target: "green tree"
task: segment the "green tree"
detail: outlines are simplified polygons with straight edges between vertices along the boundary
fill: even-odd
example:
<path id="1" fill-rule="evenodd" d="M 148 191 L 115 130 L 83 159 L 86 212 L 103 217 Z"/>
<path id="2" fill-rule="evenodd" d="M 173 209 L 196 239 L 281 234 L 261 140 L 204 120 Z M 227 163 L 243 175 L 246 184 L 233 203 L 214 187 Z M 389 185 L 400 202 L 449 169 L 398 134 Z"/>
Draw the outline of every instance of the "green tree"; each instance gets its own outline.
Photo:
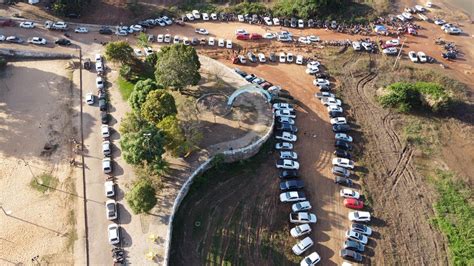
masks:
<path id="1" fill-rule="evenodd" d="M 139 180 L 133 184 L 132 189 L 127 193 L 125 197 L 133 212 L 135 214 L 145 213 L 151 210 L 157 203 L 156 194 L 155 188 L 149 184 L 146 180 Z"/>
<path id="2" fill-rule="evenodd" d="M 115 42 L 111 42 L 106 45 L 105 55 L 108 61 L 117 62 L 124 64 L 129 64 L 133 62 L 134 61 L 133 50 L 132 48 L 127 42 L 123 41 L 119 41 Z"/>
<path id="3" fill-rule="evenodd" d="M 165 136 L 166 144 L 166 149 L 176 156 L 178 155 L 182 155 L 184 151 L 183 147 L 186 141 L 183 131 L 178 120 L 173 114 L 162 119 L 157 125 L 157 126 Z"/>
<path id="4" fill-rule="evenodd" d="M 139 131 L 122 134 L 122 137 L 120 143 L 125 161 L 130 164 L 137 165 L 142 164 L 145 162 L 152 165 L 156 164 L 158 168 L 164 166 L 162 156 L 164 152 L 163 147 L 165 143 L 164 137 L 156 126 L 149 125 L 140 129 Z"/>
<path id="5" fill-rule="evenodd" d="M 295 16 L 303 18 L 307 18 L 312 17 L 316 15 L 324 15 L 328 13 L 328 11 L 338 11 L 343 4 L 349 2 L 348 0 L 280 0 L 273 6 L 273 14 L 276 16 L 290 17 Z"/>
<path id="6" fill-rule="evenodd" d="M 136 83 L 132 92 L 130 95 L 129 99 L 129 103 L 134 111 L 138 113 L 140 113 L 141 108 L 143 103 L 145 102 L 148 95 L 151 91 L 159 89 L 162 89 L 162 87 L 157 85 L 155 81 L 151 79 L 147 79 L 145 80 L 141 80 Z"/>
<path id="7" fill-rule="evenodd" d="M 138 45 L 143 48 L 149 46 L 148 35 L 143 32 L 140 32 L 139 36 L 137 37 Z"/>
<path id="8" fill-rule="evenodd" d="M 186 46 L 182 44 L 174 44 L 174 45 L 163 47 L 158 53 L 158 59 L 156 64 L 155 77 L 158 83 L 163 85 L 165 87 L 171 87 L 180 90 L 189 85 L 197 85 L 201 77 L 199 72 L 200 64 L 198 56 L 195 49 L 190 46 Z"/>
<path id="9" fill-rule="evenodd" d="M 141 113 L 144 119 L 150 123 L 154 125 L 158 124 L 161 120 L 167 116 L 174 115 L 177 113 L 177 109 L 175 103 L 174 97 L 170 94 L 164 90 L 154 90 L 149 92 L 144 103 L 142 104 L 141 109 Z"/>
<path id="10" fill-rule="evenodd" d="M 139 131 L 143 128 L 149 126 L 148 122 L 142 118 L 141 117 L 139 113 L 133 112 L 129 112 L 125 114 L 125 116 L 121 121 L 119 130 L 121 134 L 134 133 L 138 132 Z"/>

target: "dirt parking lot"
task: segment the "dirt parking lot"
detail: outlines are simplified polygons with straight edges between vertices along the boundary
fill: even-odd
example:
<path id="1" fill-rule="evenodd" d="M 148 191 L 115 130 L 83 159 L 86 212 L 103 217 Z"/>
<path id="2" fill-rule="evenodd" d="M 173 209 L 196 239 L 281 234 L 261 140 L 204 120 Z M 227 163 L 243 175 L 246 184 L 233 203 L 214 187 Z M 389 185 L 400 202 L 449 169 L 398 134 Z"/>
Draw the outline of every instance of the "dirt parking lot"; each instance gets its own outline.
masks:
<path id="1" fill-rule="evenodd" d="M 36 261 L 47 264 L 73 264 L 72 248 L 77 237 L 75 222 L 77 215 L 77 193 L 75 183 L 77 176 L 76 168 L 69 164 L 69 160 L 74 157 L 71 139 L 77 135 L 79 117 L 76 108 L 78 101 L 73 99 L 78 92 L 71 80 L 72 71 L 68 61 L 28 61 L 12 62 L 0 75 L 0 162 L 0 205 L 2 209 L 0 227 L 0 264 L 30 264 L 33 257 L 38 256 Z"/>

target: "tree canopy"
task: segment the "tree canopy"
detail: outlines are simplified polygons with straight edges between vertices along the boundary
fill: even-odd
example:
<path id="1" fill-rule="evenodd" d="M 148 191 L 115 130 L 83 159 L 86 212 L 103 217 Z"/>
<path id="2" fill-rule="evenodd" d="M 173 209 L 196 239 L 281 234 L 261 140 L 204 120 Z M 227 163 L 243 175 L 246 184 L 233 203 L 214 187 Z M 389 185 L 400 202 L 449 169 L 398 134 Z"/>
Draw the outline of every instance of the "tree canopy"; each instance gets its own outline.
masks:
<path id="1" fill-rule="evenodd" d="M 157 127 L 149 125 L 140 129 L 139 131 L 135 132 L 131 132 L 123 134 L 120 143 L 122 148 L 123 156 L 124 160 L 129 164 L 138 165 L 144 162 L 154 165 L 163 165 L 162 155 L 164 152 L 165 139 Z"/>
<path id="2" fill-rule="evenodd" d="M 348 2 L 348 0 L 279 0 L 273 8 L 273 15 L 278 16 L 286 17 L 290 17 L 294 16 L 302 18 L 308 18 L 319 14 L 320 15 L 326 11 L 335 11 L 343 5 L 343 3 Z"/>
<path id="3" fill-rule="evenodd" d="M 129 103 L 134 111 L 140 113 L 141 111 L 142 104 L 145 102 L 148 95 L 151 91 L 159 89 L 162 89 L 162 87 L 158 85 L 157 85 L 155 81 L 151 79 L 147 79 L 145 80 L 141 80 L 136 83 L 132 92 L 130 95 L 129 99 Z"/>
<path id="4" fill-rule="evenodd" d="M 133 54 L 133 49 L 127 42 L 123 41 L 118 41 L 116 42 L 111 42 L 106 45 L 105 55 L 108 61 L 117 62 L 124 64 L 133 62 L 134 57 Z"/>
<path id="5" fill-rule="evenodd" d="M 170 115 L 161 120 L 156 126 L 161 130 L 165 137 L 166 141 L 166 149 L 174 155 L 179 155 L 183 153 L 183 144 L 187 141 L 180 126 L 178 119 L 174 115 Z"/>
<path id="6" fill-rule="evenodd" d="M 155 188 L 149 184 L 146 180 L 139 180 L 133 184 L 132 189 L 126 194 L 126 198 L 127 202 L 130 206 L 134 214 L 138 214 L 150 211 L 157 203 L 156 194 Z"/>
<path id="7" fill-rule="evenodd" d="M 141 113 L 143 118 L 147 120 L 150 124 L 156 125 L 164 118 L 171 115 L 175 115 L 177 113 L 177 109 L 175 103 L 174 97 L 170 94 L 164 90 L 154 90 L 149 92 L 144 103 L 142 104 L 141 109 Z"/>
<path id="8" fill-rule="evenodd" d="M 201 77 L 199 72 L 200 64 L 198 56 L 195 49 L 190 46 L 186 46 L 182 44 L 174 44 L 174 45 L 162 47 L 156 56 L 158 57 L 156 65 L 155 76 L 157 82 L 165 87 L 171 87 L 179 90 L 189 85 L 197 85 Z"/>

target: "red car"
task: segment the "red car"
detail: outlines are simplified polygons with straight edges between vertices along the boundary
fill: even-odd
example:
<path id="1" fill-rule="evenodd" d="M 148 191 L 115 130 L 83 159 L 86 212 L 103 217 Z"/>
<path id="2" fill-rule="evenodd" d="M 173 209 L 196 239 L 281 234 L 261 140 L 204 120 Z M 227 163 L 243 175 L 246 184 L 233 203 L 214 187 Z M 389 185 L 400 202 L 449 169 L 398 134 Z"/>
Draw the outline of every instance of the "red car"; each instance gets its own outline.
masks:
<path id="1" fill-rule="evenodd" d="M 249 35 L 247 34 L 238 34 L 236 38 L 238 39 L 236 40 L 249 40 Z"/>
<path id="2" fill-rule="evenodd" d="M 258 40 L 262 39 L 262 35 L 254 33 L 251 33 L 249 39 L 252 40 Z"/>
<path id="3" fill-rule="evenodd" d="M 384 49 L 392 47 L 397 47 L 393 44 L 383 44 L 382 43 L 381 48 Z"/>
<path id="4" fill-rule="evenodd" d="M 364 205 L 363 201 L 352 198 L 348 198 L 344 199 L 344 206 L 348 208 L 355 209 L 361 209 L 365 206 Z"/>

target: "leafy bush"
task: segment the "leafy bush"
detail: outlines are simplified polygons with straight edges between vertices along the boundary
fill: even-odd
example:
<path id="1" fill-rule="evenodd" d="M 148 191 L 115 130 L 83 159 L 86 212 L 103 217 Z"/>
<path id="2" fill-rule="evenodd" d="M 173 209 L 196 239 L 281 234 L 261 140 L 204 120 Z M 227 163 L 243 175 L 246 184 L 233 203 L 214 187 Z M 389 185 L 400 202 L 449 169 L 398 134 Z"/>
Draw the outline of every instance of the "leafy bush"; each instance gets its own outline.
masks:
<path id="1" fill-rule="evenodd" d="M 0 69 L 2 69 L 6 67 L 7 63 L 6 59 L 2 57 L 0 57 Z"/>
<path id="2" fill-rule="evenodd" d="M 145 102 L 148 95 L 151 91 L 159 89 L 162 89 L 162 87 L 157 85 L 155 81 L 151 79 L 147 79 L 145 80 L 141 80 L 136 83 L 128 99 L 129 103 L 134 111 L 139 113 L 143 103 Z"/>
<path id="3" fill-rule="evenodd" d="M 420 110 L 424 108 L 435 112 L 448 108 L 451 101 L 451 96 L 442 86 L 436 83 L 424 82 L 406 83 L 408 82 L 398 82 L 390 85 L 385 89 L 389 92 L 387 94 L 379 97 L 379 100 L 382 106 L 396 108 L 401 112 L 409 112 L 416 109 Z"/>
<path id="4" fill-rule="evenodd" d="M 338 11 L 342 4 L 346 2 L 345 0 L 279 0 L 275 5 L 272 11 L 274 15 L 279 16 L 286 17 L 290 17 L 294 16 L 302 18 L 308 18 L 313 17 L 317 15 L 325 15 L 331 11 Z"/>
<path id="5" fill-rule="evenodd" d="M 126 198 L 127 202 L 130 206 L 134 214 L 138 214 L 150 211 L 157 203 L 155 187 L 154 189 L 147 181 L 143 180 L 139 180 L 139 181 L 135 183 L 130 191 L 126 194 Z"/>
<path id="6" fill-rule="evenodd" d="M 175 103 L 174 97 L 170 94 L 164 90 L 153 90 L 149 92 L 144 103 L 142 105 L 140 110 L 143 117 L 146 120 L 150 123 L 156 125 L 167 116 L 176 115 L 177 113 L 177 109 Z"/>

